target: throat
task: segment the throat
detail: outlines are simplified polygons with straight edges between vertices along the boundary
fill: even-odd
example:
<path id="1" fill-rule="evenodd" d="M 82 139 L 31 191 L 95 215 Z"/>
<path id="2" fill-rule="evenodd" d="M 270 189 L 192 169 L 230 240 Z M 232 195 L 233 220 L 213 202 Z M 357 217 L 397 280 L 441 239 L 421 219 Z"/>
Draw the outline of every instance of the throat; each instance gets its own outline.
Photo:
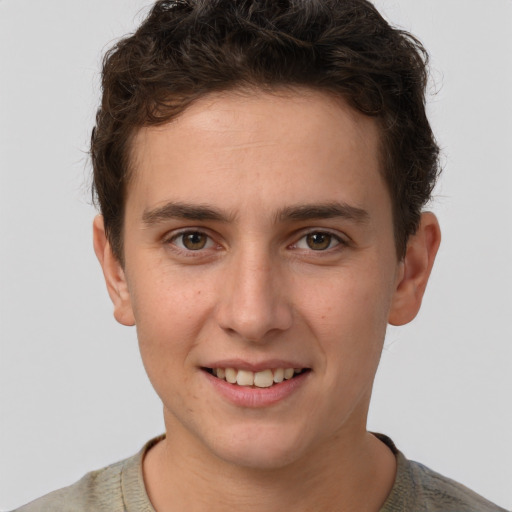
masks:
<path id="1" fill-rule="evenodd" d="M 331 456 L 321 453 L 323 464 L 319 465 L 315 461 L 310 465 L 303 462 L 271 470 L 238 467 L 215 458 L 198 456 L 194 449 L 183 451 L 173 443 L 169 444 L 164 439 L 149 450 L 143 460 L 143 473 L 147 494 L 155 510 L 162 511 L 173 511 L 188 510 L 194 512 L 224 512 L 231 509 L 253 512 L 264 510 L 268 512 L 280 512 L 291 509 L 295 512 L 309 512 L 317 510 L 359 511 L 366 510 L 379 511 L 393 485 L 395 472 L 394 457 L 386 446 L 377 460 L 371 455 L 361 457 L 366 468 L 356 463 L 346 468 L 348 460 L 332 445 Z M 365 465 L 372 460 L 375 465 L 370 469 Z"/>

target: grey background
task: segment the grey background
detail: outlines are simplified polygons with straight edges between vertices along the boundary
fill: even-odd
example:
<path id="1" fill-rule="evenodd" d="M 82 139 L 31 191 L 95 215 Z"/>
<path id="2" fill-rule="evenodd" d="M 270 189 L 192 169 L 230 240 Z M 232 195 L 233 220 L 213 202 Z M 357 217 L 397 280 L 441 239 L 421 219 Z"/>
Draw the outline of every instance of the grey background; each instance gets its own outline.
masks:
<path id="1" fill-rule="evenodd" d="M 86 150 L 98 97 L 98 71 L 102 52 L 118 37 L 133 29 L 149 2 L 144 0 L 24 0 L 1 0 L 0 5 L 0 508 L 10 509 L 51 490 L 72 483 L 87 472 L 135 453 L 147 439 L 163 431 L 161 408 L 140 363 L 134 330 L 116 325 L 91 244 L 91 224 L 94 213 L 88 195 L 89 171 Z M 512 508 L 512 441 L 512 393 L 512 231 L 511 227 L 512 53 L 512 1 L 504 0 L 380 0 L 376 3 L 388 19 L 419 36 L 431 53 L 433 67 L 428 111 L 444 152 L 445 172 L 432 207 L 441 220 L 444 238 L 421 314 L 411 325 L 389 331 L 370 414 L 369 429 L 387 433 L 408 456 L 462 482 L 504 507 Z"/>

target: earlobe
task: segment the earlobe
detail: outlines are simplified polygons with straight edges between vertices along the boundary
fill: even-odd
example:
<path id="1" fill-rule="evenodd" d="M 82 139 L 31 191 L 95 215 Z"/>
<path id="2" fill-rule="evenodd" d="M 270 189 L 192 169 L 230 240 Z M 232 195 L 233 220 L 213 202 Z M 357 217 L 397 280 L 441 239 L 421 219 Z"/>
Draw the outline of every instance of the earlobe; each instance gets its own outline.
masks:
<path id="1" fill-rule="evenodd" d="M 127 283 L 125 273 L 119 261 L 114 254 L 105 232 L 103 216 L 97 215 L 94 220 L 93 225 L 93 238 L 94 250 L 102 268 L 108 292 L 114 306 L 114 316 L 119 323 L 128 326 L 134 326 L 135 322 Z"/>
<path id="2" fill-rule="evenodd" d="M 419 311 L 427 284 L 441 240 L 441 234 L 439 224 L 434 214 L 426 211 L 422 216 L 417 232 L 409 238 L 405 258 L 401 263 L 402 267 L 393 298 L 388 322 L 392 325 L 403 325 L 413 320 Z"/>

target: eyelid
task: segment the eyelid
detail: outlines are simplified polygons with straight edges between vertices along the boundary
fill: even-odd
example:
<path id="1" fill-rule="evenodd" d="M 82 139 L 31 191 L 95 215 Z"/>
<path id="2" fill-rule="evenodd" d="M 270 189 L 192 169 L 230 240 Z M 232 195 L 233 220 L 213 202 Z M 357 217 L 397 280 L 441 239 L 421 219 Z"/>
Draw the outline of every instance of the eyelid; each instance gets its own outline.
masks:
<path id="1" fill-rule="evenodd" d="M 219 245 L 215 240 L 208 230 L 202 227 L 187 227 L 171 231 L 164 235 L 162 239 L 163 243 L 170 246 L 172 245 L 174 250 L 188 255 L 192 255 L 200 253 Z M 184 235 L 190 233 L 197 233 L 206 236 L 208 240 L 205 247 L 196 250 L 192 250 L 185 247 L 181 247 L 174 242 Z"/>
<path id="2" fill-rule="evenodd" d="M 333 251 L 339 246 L 345 247 L 350 245 L 351 241 L 347 235 L 327 228 L 305 228 L 297 231 L 293 237 L 295 241 L 288 245 L 289 248 L 319 253 Z M 200 253 L 215 246 L 219 248 L 222 246 L 211 233 L 210 230 L 197 226 L 185 227 L 170 231 L 163 236 L 162 240 L 164 244 L 173 246 L 175 250 L 188 255 L 192 255 Z M 298 248 L 297 244 L 307 236 L 315 233 L 326 234 L 334 238 L 338 243 L 333 247 L 322 250 L 315 250 L 310 248 L 306 249 Z M 181 247 L 174 243 L 175 240 L 187 233 L 199 233 L 204 235 L 208 238 L 207 247 L 200 249 L 194 251 L 185 247 Z"/>
<path id="3" fill-rule="evenodd" d="M 336 231 L 336 232 L 327 228 L 310 228 L 306 230 L 301 230 L 296 236 L 295 241 L 289 246 L 292 248 L 297 248 L 298 250 L 302 250 L 309 251 L 314 253 L 318 253 L 327 252 L 334 250 L 339 246 L 344 247 L 348 246 L 350 244 L 350 240 L 348 236 L 342 234 Z M 334 246 L 323 250 L 316 250 L 309 248 L 301 248 L 297 247 L 298 243 L 311 234 L 325 234 L 330 236 L 338 242 Z"/>

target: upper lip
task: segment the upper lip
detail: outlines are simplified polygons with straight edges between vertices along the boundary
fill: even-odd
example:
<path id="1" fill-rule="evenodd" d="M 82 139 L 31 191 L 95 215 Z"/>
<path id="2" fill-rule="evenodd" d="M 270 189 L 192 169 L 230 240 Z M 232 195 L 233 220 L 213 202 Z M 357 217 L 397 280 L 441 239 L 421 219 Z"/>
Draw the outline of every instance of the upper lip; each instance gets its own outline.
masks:
<path id="1" fill-rule="evenodd" d="M 256 362 L 251 362 L 241 359 L 236 358 L 234 359 L 225 359 L 207 363 L 201 366 L 207 368 L 233 368 L 239 370 L 243 370 L 257 372 L 268 369 L 285 368 L 296 368 L 300 369 L 309 368 L 308 366 L 296 361 L 293 361 L 281 359 L 272 359 Z"/>

